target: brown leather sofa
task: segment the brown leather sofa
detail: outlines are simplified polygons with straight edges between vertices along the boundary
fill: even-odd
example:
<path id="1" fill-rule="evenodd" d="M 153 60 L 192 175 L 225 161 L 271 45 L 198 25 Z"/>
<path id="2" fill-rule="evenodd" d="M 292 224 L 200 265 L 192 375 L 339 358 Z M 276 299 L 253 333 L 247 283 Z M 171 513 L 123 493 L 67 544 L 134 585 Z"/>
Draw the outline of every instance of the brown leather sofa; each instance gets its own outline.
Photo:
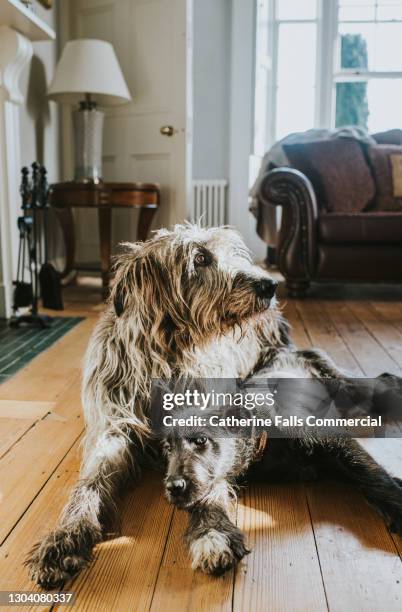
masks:
<path id="1" fill-rule="evenodd" d="M 321 211 L 311 182 L 301 171 L 288 168 L 280 168 L 269 171 L 263 178 L 260 187 L 259 198 L 262 206 L 280 206 L 282 210 L 282 219 L 276 256 L 279 269 L 286 279 L 286 285 L 290 295 L 299 297 L 305 293 L 311 282 L 384 282 L 389 283 L 402 282 L 402 212 L 379 212 L 342 213 Z"/>

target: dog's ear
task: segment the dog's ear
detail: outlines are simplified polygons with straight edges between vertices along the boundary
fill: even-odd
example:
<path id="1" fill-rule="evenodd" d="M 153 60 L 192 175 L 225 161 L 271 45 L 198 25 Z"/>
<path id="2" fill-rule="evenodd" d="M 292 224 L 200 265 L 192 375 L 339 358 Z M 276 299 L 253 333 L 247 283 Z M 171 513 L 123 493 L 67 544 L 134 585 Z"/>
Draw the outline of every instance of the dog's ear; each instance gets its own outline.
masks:
<path id="1" fill-rule="evenodd" d="M 130 243 L 126 242 L 119 245 L 122 251 L 115 259 L 114 264 L 114 268 L 116 275 L 116 280 L 112 290 L 111 297 L 116 314 L 119 318 L 122 315 L 126 307 L 127 291 L 135 274 L 134 268 L 136 267 L 136 257 L 142 249 L 142 243 Z"/>
<path id="2" fill-rule="evenodd" d="M 123 313 L 128 305 L 129 296 L 134 294 L 139 291 L 141 284 L 141 276 L 140 272 L 141 262 L 136 260 L 128 264 L 122 264 L 122 266 L 117 272 L 117 276 L 116 281 L 113 287 L 111 297 L 116 314 L 119 318 Z"/>
<path id="3" fill-rule="evenodd" d="M 119 282 L 116 286 L 114 290 L 113 301 L 114 308 L 117 316 L 120 317 L 122 314 L 124 310 L 125 304 L 125 292 L 123 288 L 123 283 Z"/>

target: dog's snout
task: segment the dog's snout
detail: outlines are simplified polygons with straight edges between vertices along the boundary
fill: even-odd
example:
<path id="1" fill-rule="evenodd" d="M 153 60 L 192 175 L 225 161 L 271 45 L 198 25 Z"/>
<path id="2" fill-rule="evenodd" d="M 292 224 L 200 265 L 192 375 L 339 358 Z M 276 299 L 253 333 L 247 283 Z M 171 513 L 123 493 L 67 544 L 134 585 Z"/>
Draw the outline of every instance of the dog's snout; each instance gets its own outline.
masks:
<path id="1" fill-rule="evenodd" d="M 272 298 L 274 295 L 277 288 L 278 284 L 277 282 L 271 279 L 262 279 L 255 282 L 255 290 L 257 297 L 262 298 Z"/>
<path id="2" fill-rule="evenodd" d="M 186 481 L 182 478 L 178 478 L 180 479 L 171 479 L 167 481 L 166 486 L 167 490 L 173 495 L 180 495 L 185 492 L 186 486 Z"/>

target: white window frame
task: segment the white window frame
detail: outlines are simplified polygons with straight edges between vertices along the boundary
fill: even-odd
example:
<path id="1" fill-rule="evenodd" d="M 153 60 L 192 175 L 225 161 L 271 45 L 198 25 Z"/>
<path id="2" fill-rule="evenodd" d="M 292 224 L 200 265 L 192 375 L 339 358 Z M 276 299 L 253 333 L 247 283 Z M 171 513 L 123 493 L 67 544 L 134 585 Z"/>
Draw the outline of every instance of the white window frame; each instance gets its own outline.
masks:
<path id="1" fill-rule="evenodd" d="M 280 23 L 317 23 L 317 55 L 316 78 L 315 127 L 320 128 L 332 129 L 335 125 L 336 101 L 336 84 L 343 82 L 363 82 L 374 79 L 402 79 L 402 71 L 376 71 L 353 69 L 341 69 L 339 65 L 339 31 L 338 0 L 317 0 L 317 19 L 297 20 L 276 20 L 276 6 L 277 0 L 264 0 L 268 3 L 269 19 L 269 30 L 267 55 L 270 67 L 269 71 L 268 88 L 266 104 L 267 108 L 266 137 L 267 149 L 274 144 L 276 137 L 277 112 L 276 108 L 277 90 L 278 38 Z M 392 20 L 381 20 L 380 23 L 402 23 L 402 18 Z M 357 23 L 376 23 L 372 20 L 362 20 Z M 340 23 L 356 23 L 356 21 L 348 20 Z"/>
<path id="2" fill-rule="evenodd" d="M 317 24 L 317 54 L 316 77 L 315 124 L 318 125 L 322 123 L 321 116 L 323 112 L 322 103 L 322 99 L 319 85 L 321 81 L 321 76 L 327 74 L 324 69 L 324 64 L 326 67 L 326 58 L 322 56 L 321 49 L 323 48 L 322 41 L 322 32 L 323 14 L 327 12 L 326 5 L 337 3 L 337 0 L 317 0 L 317 17 L 314 19 L 277 19 L 276 14 L 277 0 L 265 0 L 268 2 L 269 20 L 268 55 L 270 59 L 270 67 L 269 84 L 267 98 L 267 133 L 266 138 L 269 148 L 276 140 L 277 108 L 277 90 L 278 82 L 277 77 L 278 63 L 279 29 L 282 24 Z"/>
<path id="3" fill-rule="evenodd" d="M 342 69 L 337 61 L 339 62 L 340 56 L 340 51 L 337 47 L 335 54 L 335 69 L 333 77 L 335 83 L 340 82 L 356 82 L 367 81 L 373 79 L 390 79 L 388 78 L 402 79 L 402 70 L 398 71 L 377 71 L 363 70 L 354 68 L 348 69 Z M 346 20 L 340 21 L 337 17 L 336 25 L 337 31 L 339 27 L 339 23 L 351 24 L 356 23 L 363 24 L 386 23 L 402 23 L 402 19 L 372 20 L 361 20 L 357 22 L 356 20 Z M 337 45 L 339 45 L 339 39 L 337 36 Z"/>

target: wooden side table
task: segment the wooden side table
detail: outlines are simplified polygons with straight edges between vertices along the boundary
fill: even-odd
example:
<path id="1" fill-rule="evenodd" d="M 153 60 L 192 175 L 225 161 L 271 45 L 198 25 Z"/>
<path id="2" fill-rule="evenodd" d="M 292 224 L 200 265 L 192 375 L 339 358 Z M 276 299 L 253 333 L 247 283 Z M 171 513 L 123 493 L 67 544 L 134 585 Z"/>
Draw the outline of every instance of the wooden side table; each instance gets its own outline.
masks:
<path id="1" fill-rule="evenodd" d="M 50 206 L 54 207 L 60 221 L 64 237 L 66 252 L 66 265 L 61 277 L 65 277 L 75 269 L 75 230 L 72 209 L 76 207 L 98 208 L 101 268 L 103 291 L 104 295 L 108 294 L 111 260 L 111 224 L 113 208 L 140 208 L 140 214 L 137 232 L 137 240 L 146 240 L 153 217 L 160 203 L 160 188 L 158 184 L 144 183 L 109 183 L 103 182 L 97 183 L 64 182 L 50 185 L 49 200 Z"/>

